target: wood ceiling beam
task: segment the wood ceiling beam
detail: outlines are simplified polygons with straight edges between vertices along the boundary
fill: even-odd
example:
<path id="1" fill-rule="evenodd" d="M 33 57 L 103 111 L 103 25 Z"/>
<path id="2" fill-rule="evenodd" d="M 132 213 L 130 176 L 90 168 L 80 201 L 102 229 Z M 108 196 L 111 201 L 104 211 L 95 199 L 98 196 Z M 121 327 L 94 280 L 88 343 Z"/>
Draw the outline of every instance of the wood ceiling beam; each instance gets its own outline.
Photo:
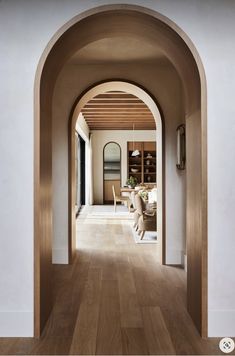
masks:
<path id="1" fill-rule="evenodd" d="M 131 127 L 133 130 L 133 125 L 131 123 L 127 123 L 127 125 L 125 122 L 111 123 L 107 123 L 101 122 L 103 123 L 92 122 L 88 122 L 90 123 L 87 123 L 89 127 L 92 126 L 109 126 L 111 127 L 120 125 L 125 126 Z M 135 129 L 140 126 L 143 127 L 148 126 L 155 127 L 157 126 L 153 123 L 149 122 L 148 123 L 142 124 L 137 124 L 135 125 Z"/>
<path id="2" fill-rule="evenodd" d="M 156 122 L 152 119 L 154 118 L 137 119 L 131 119 L 123 117 L 124 118 L 97 118 L 93 117 L 91 118 L 86 118 L 85 120 L 88 122 L 122 122 L 135 123 L 139 124 L 149 122 L 154 123 Z"/>
<path id="3" fill-rule="evenodd" d="M 129 95 L 102 95 L 95 97 L 90 100 L 94 100 L 121 100 L 125 101 L 126 100 L 135 101 L 139 100 L 137 101 L 142 101 L 142 100 L 136 97 Z"/>
<path id="4" fill-rule="evenodd" d="M 130 131 L 131 129 L 130 127 L 126 127 L 120 126 L 116 127 L 115 126 L 111 127 L 90 127 L 91 132 L 92 131 L 105 130 L 113 131 L 111 130 L 126 130 Z M 139 128 L 135 130 L 137 131 L 154 130 L 155 130 L 155 127 L 142 127 L 144 128 Z"/>
<path id="5" fill-rule="evenodd" d="M 152 115 L 144 115 L 138 116 L 134 115 L 130 116 L 125 114 L 126 115 L 84 115 L 85 120 L 110 120 L 110 119 L 114 120 L 118 119 L 122 120 L 135 121 L 141 121 L 150 120 L 155 121 Z"/>
<path id="6" fill-rule="evenodd" d="M 90 120 L 97 120 L 95 121 L 104 120 L 108 121 L 111 120 L 115 121 L 122 120 L 123 120 L 131 122 L 144 122 L 149 120 L 150 121 L 155 122 L 154 118 L 150 116 L 138 116 L 140 117 L 124 115 L 122 116 L 117 116 L 109 115 L 105 116 L 99 115 L 101 116 L 90 115 L 92 116 L 84 116 L 85 120 L 89 121 Z"/>
<path id="7" fill-rule="evenodd" d="M 112 91 L 102 94 L 100 94 L 89 101 L 82 110 L 82 113 L 88 125 L 91 130 L 132 130 L 135 123 L 135 130 L 155 130 L 156 126 L 154 118 L 151 112 L 144 102 L 134 95 L 118 91 L 119 92 Z"/>
<path id="8" fill-rule="evenodd" d="M 117 125 L 115 126 L 101 126 L 91 125 L 93 126 L 89 126 L 89 130 L 101 129 L 112 130 L 121 129 L 121 128 L 132 131 L 132 127 L 130 126 Z M 135 130 L 156 130 L 156 127 L 154 126 L 139 126 L 138 128 L 137 126 Z"/>
<path id="9" fill-rule="evenodd" d="M 129 108 L 133 109 L 133 108 L 138 110 L 142 108 L 145 108 L 146 110 L 150 110 L 147 108 L 146 109 L 146 105 L 142 103 L 136 103 L 132 104 L 126 103 L 128 104 L 120 103 L 112 103 L 114 102 L 106 103 L 96 103 L 98 102 L 90 103 L 89 101 L 89 104 L 85 105 L 83 109 L 81 110 L 92 108 L 115 108 L 119 109 L 124 108 Z"/>
<path id="10" fill-rule="evenodd" d="M 100 119 L 96 119 L 86 120 L 86 122 L 104 122 L 108 123 L 109 122 L 114 123 L 123 122 L 127 122 L 132 125 L 136 123 L 136 124 L 147 123 L 154 123 L 155 125 L 155 121 L 150 119 L 144 120 L 131 120 L 123 118 L 117 118 L 119 119 L 106 120 Z"/>
<path id="11" fill-rule="evenodd" d="M 88 117 L 91 116 L 102 116 L 103 114 L 104 118 L 106 116 L 117 116 L 115 117 L 122 116 L 126 116 L 133 117 L 131 116 L 142 117 L 149 116 L 153 117 L 153 115 L 149 112 L 141 112 L 143 113 L 135 112 L 131 112 L 125 113 L 121 112 L 111 112 L 107 111 L 102 113 L 102 112 L 93 111 L 91 112 L 83 112 L 83 115 Z"/>
<path id="12" fill-rule="evenodd" d="M 135 115 L 139 114 L 145 114 L 150 115 L 150 112 L 146 110 L 142 109 L 138 111 L 134 110 L 135 109 L 130 110 L 126 109 L 99 109 L 91 110 L 93 109 L 88 109 L 84 111 L 82 111 L 82 113 L 87 114 L 123 114 L 131 114 Z"/>
<path id="13" fill-rule="evenodd" d="M 150 112 L 150 111 L 147 107 L 142 105 L 143 106 L 137 106 L 131 105 L 121 106 L 109 105 L 106 109 L 105 105 L 101 105 L 97 107 L 99 108 L 94 108 L 93 106 L 89 107 L 85 107 L 81 110 L 82 112 L 85 111 L 85 112 L 88 111 L 99 112 L 100 110 L 109 111 L 120 111 L 120 112 L 125 110 L 134 111 L 142 112 L 142 111 L 146 112 Z"/>
<path id="14" fill-rule="evenodd" d="M 101 104 L 109 103 L 126 104 L 140 103 L 145 105 L 144 102 L 139 99 L 133 99 L 129 98 L 125 99 L 121 98 L 123 99 L 114 98 L 116 99 L 109 98 L 101 99 L 97 98 L 89 101 L 85 106 L 89 104 L 94 104 L 92 103 Z"/>
<path id="15" fill-rule="evenodd" d="M 125 127 L 131 127 L 129 128 L 133 129 L 132 125 L 124 123 L 116 123 L 116 125 L 114 124 L 101 123 L 97 123 L 91 124 L 90 122 L 89 127 L 94 127 L 92 126 L 99 127 L 111 127 L 120 126 L 118 125 Z M 143 125 L 137 125 L 136 124 L 135 129 L 139 127 L 157 127 L 153 124 L 150 123 Z"/>
<path id="16" fill-rule="evenodd" d="M 103 120 L 89 120 L 91 121 L 86 121 L 88 125 L 89 124 L 94 124 L 99 123 L 106 124 L 110 123 L 111 124 L 125 123 L 129 123 L 128 124 L 133 126 L 133 121 L 132 123 L 132 121 L 118 120 L 109 121 Z M 142 125 L 149 124 L 154 124 L 155 126 L 155 122 L 151 120 L 145 120 L 147 121 L 142 121 L 136 122 L 134 123 L 135 125 L 139 125 L 144 124 Z"/>

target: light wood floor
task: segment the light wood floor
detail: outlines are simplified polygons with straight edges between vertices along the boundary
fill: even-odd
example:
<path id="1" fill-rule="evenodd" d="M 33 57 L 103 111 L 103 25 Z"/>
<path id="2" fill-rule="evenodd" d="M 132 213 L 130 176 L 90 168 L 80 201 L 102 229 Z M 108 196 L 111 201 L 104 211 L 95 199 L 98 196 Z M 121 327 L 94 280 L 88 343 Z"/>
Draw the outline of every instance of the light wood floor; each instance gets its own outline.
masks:
<path id="1" fill-rule="evenodd" d="M 218 348 L 219 339 L 202 340 L 196 330 L 186 309 L 186 275 L 182 269 L 168 266 L 160 266 L 156 260 L 157 244 L 134 244 L 129 220 L 97 218 L 84 212 L 78 219 L 77 231 L 78 249 L 75 262 L 72 266 L 62 265 L 54 265 L 54 284 L 53 288 L 55 299 L 53 311 L 42 336 L 40 340 L 26 338 L 0 339 L 0 354 L 104 354 L 108 355 L 125 354 L 139 355 L 150 354 L 176 354 L 183 355 L 187 354 L 196 355 L 222 354 Z"/>

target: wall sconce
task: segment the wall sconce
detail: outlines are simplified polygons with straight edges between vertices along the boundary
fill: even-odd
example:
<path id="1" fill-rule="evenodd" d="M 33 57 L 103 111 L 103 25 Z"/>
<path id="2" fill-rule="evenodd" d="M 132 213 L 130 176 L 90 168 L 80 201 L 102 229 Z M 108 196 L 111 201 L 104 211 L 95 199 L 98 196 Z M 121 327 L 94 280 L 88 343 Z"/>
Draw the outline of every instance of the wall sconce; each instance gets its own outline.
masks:
<path id="1" fill-rule="evenodd" d="M 177 169 L 182 170 L 186 169 L 185 168 L 186 158 L 186 139 L 185 130 L 185 126 L 186 125 L 182 124 L 178 126 L 176 130 L 177 132 L 177 163 L 176 165 Z"/>

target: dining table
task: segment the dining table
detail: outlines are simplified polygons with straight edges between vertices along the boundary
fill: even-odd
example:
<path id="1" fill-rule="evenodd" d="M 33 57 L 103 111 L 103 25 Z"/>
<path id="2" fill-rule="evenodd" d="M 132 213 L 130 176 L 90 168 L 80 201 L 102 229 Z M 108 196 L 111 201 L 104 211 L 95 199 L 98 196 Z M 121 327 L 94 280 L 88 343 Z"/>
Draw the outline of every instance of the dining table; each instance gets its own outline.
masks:
<path id="1" fill-rule="evenodd" d="M 148 210 L 155 210 L 157 205 L 157 189 L 155 188 L 151 189 L 153 190 L 149 190 L 148 195 L 148 199 L 144 201 Z M 137 193 L 139 189 L 138 189 L 127 187 L 126 188 L 125 186 L 120 188 L 120 195 L 123 196 L 128 196 L 132 201 L 131 197 L 131 193 L 133 192 Z"/>

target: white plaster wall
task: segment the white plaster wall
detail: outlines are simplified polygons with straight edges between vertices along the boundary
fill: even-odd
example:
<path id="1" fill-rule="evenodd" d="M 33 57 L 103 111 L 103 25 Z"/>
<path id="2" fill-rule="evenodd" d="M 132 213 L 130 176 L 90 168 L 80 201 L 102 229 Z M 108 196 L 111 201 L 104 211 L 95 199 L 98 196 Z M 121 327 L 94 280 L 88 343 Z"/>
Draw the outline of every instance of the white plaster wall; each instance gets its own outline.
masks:
<path id="1" fill-rule="evenodd" d="M 166 122 L 165 135 L 165 217 L 166 255 L 166 263 L 171 264 L 184 264 L 184 255 L 186 252 L 186 223 L 185 219 L 186 205 L 186 171 L 180 171 L 176 168 L 177 156 L 177 144 L 176 129 L 178 125 L 184 123 L 184 118 L 175 117 L 174 120 Z"/>
<path id="2" fill-rule="evenodd" d="M 85 168 L 85 178 L 86 182 L 85 185 L 86 189 L 85 196 L 85 204 L 90 206 L 93 202 L 93 183 L 91 166 L 92 164 L 91 144 L 90 137 L 90 131 L 88 126 L 84 118 L 82 113 L 80 113 L 77 120 L 76 125 L 76 129 L 85 142 L 85 163 L 86 161 Z"/>
<path id="3" fill-rule="evenodd" d="M 53 223 L 52 262 L 60 264 L 67 264 L 69 259 L 68 252 L 68 241 L 65 237 L 68 233 L 68 212 L 68 204 L 66 203 L 68 200 L 68 169 L 65 169 L 61 162 L 67 162 L 67 168 L 68 166 L 68 143 L 64 139 L 64 135 L 67 135 L 67 130 L 64 131 L 59 123 L 55 122 L 52 122 L 52 129 L 54 133 L 52 140 L 52 155 L 55 159 L 52 159 L 52 185 L 57 187 L 57 194 L 53 194 L 52 200 L 53 212 L 56 212 L 56 214 L 53 213 Z M 58 104 L 55 110 L 60 110 L 60 106 Z M 55 158 L 60 157 L 60 160 Z"/>
<path id="4" fill-rule="evenodd" d="M 65 124 L 58 120 L 53 120 L 52 125 L 53 136 L 52 145 L 53 158 L 52 161 L 52 172 L 53 192 L 54 192 L 52 200 L 53 208 L 53 239 L 52 260 L 53 264 L 68 264 L 69 260 L 68 251 L 68 204 L 66 203 L 68 200 L 68 171 L 66 167 L 68 167 L 68 132 L 66 128 L 67 121 L 65 119 Z M 86 159 L 87 163 L 86 168 L 86 188 L 91 185 L 90 179 L 89 160 L 89 129 L 84 119 L 82 114 L 80 114 L 76 124 L 76 128 L 79 134 L 82 136 L 86 143 Z M 62 109 L 62 102 L 58 101 L 54 107 L 54 116 L 58 118 L 58 114 Z M 87 191 L 86 197 L 86 201 L 89 202 L 89 191 Z"/>
<path id="5" fill-rule="evenodd" d="M 131 130 L 98 130 L 96 131 L 92 131 L 93 141 L 92 139 L 93 153 L 93 165 L 94 179 L 93 183 L 94 189 L 94 204 L 103 204 L 103 149 L 106 144 L 111 141 L 115 142 L 119 144 L 121 148 L 121 183 L 123 187 L 126 183 L 127 177 L 127 142 L 132 141 L 133 131 Z M 145 130 L 137 131 L 136 129 L 134 136 L 136 141 L 156 141 L 156 130 Z"/>
<path id="6" fill-rule="evenodd" d="M 2 0 L 0 4 L 0 102 L 1 106 L 0 155 L 1 171 L 0 175 L 1 223 L 0 276 L 1 285 L 0 304 L 0 336 L 31 336 L 33 332 L 33 84 L 38 61 L 49 40 L 62 25 L 80 12 L 98 5 L 117 3 L 123 3 L 123 0 L 89 0 L 85 1 L 71 0 L 49 0 L 45 1 L 15 0 L 8 1 Z M 235 177 L 235 168 L 233 163 L 235 158 L 235 123 L 234 119 L 235 65 L 235 2 L 230 0 L 192 0 L 188 1 L 178 0 L 145 0 L 144 5 L 142 0 L 126 0 L 125 3 L 143 5 L 158 11 L 178 24 L 189 36 L 198 50 L 204 64 L 208 86 L 208 206 L 209 258 L 208 262 L 209 290 L 209 336 L 235 335 L 235 261 L 234 257 L 235 243 L 235 227 L 234 223 L 235 195 L 234 183 Z"/>
<path id="7" fill-rule="evenodd" d="M 80 113 L 77 120 L 76 125 L 76 129 L 80 136 L 87 142 L 89 141 L 89 137 L 90 131 L 88 126 L 86 122 L 82 113 Z"/>

